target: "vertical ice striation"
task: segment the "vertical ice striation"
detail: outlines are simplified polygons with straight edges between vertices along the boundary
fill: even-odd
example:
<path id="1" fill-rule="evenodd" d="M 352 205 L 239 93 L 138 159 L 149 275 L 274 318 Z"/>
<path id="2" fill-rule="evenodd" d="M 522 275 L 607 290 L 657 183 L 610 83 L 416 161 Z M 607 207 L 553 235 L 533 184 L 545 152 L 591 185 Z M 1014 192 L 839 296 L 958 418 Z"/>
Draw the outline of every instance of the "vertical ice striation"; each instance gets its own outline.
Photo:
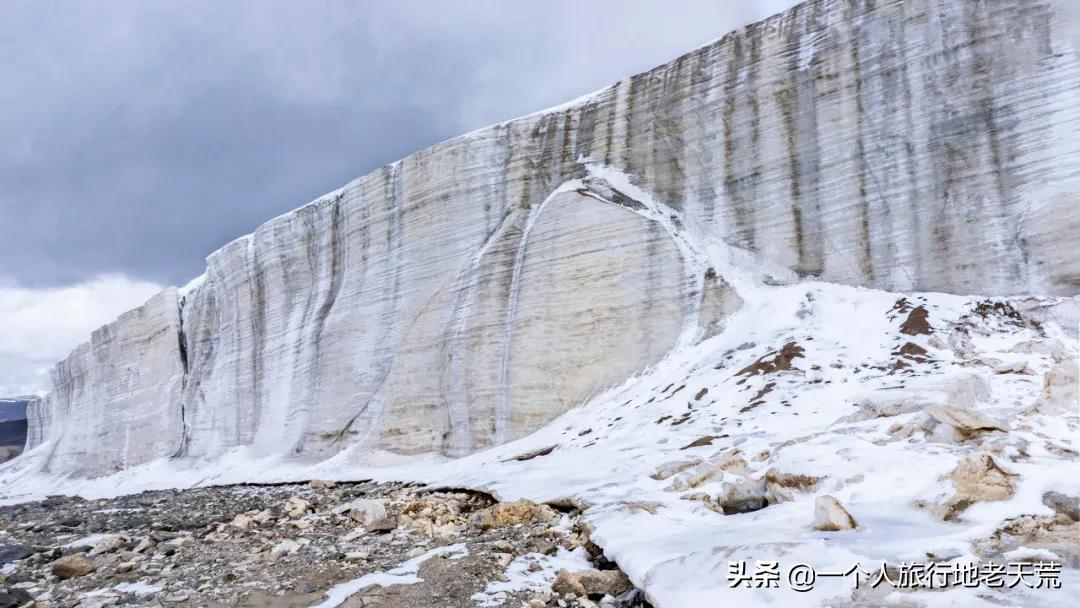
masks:
<path id="1" fill-rule="evenodd" d="M 713 331 L 739 300 L 723 280 L 728 270 L 703 255 L 711 243 L 734 248 L 778 270 L 773 279 L 798 276 L 879 288 L 963 293 L 1075 295 L 1080 292 L 1080 32 L 1068 3 L 1034 0 L 979 2 L 813 0 L 566 106 L 495 125 L 421 151 L 262 226 L 209 256 L 204 280 L 178 293 L 171 289 L 107 327 L 55 368 L 52 394 L 31 408 L 30 445 L 49 450 L 49 469 L 99 474 L 169 454 L 208 458 L 242 445 L 256 454 L 318 459 L 354 446 L 403 453 L 438 452 L 455 456 L 525 435 L 585 398 L 656 362 L 676 345 Z"/>
<path id="2" fill-rule="evenodd" d="M 43 446 L 45 464 L 52 470 L 81 474 L 93 474 L 113 472 L 156 458 L 173 456 L 179 448 L 184 433 L 180 406 L 184 372 L 177 341 L 180 334 L 180 316 L 176 289 L 170 288 L 150 299 L 147 303 L 94 332 L 89 342 L 83 344 L 52 370 L 53 391 L 44 398 L 29 403 L 28 417 L 31 421 L 28 447 Z"/>

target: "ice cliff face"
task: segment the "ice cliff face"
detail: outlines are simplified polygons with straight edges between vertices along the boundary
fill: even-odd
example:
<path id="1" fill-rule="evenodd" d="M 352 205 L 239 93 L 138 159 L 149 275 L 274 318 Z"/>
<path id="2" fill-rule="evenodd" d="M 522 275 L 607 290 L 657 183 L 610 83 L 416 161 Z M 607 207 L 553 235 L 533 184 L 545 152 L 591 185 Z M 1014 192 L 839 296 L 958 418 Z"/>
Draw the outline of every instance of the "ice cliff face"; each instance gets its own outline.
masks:
<path id="1" fill-rule="evenodd" d="M 1080 51 L 1075 18 L 1054 2 L 838 2 L 814 0 L 563 107 L 502 123 L 419 152 L 263 226 L 209 256 L 204 277 L 181 291 L 170 289 L 101 330 L 54 369 L 52 393 L 31 407 L 29 441 L 50 471 L 101 474 L 164 456 L 214 457 L 236 447 L 255 455 L 321 459 L 355 446 L 401 453 L 437 452 L 454 457 L 524 436 L 589 397 L 658 362 L 666 353 L 716 332 L 740 303 L 734 276 L 751 267 L 757 280 L 786 283 L 800 277 L 900 291 L 1069 295 L 1080 293 Z"/>
<path id="2" fill-rule="evenodd" d="M 48 465 L 51 470 L 80 473 L 97 473 L 117 470 L 156 458 L 175 455 L 179 447 L 181 435 L 176 432 L 181 415 L 184 374 L 182 351 L 179 347 L 180 313 L 175 289 L 170 288 L 150 299 L 147 303 L 94 332 L 91 339 L 54 367 L 51 373 L 53 389 L 47 396 L 30 402 L 27 412 L 29 422 L 27 449 L 43 443 L 52 444 Z"/>

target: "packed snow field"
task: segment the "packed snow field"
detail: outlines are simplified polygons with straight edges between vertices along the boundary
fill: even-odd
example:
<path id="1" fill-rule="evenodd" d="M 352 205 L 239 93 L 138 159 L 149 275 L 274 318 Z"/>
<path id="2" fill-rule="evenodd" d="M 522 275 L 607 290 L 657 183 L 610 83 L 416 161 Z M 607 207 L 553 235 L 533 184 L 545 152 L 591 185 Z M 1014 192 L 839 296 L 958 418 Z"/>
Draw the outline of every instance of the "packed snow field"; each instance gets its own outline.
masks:
<path id="1" fill-rule="evenodd" d="M 855 605 L 1080 606 L 1080 596 L 1067 590 L 1080 584 L 1080 528 L 1076 512 L 1078 446 L 1076 300 L 1046 298 L 988 298 L 934 294 L 899 294 L 821 283 L 768 287 L 730 276 L 744 302 L 717 336 L 676 350 L 655 367 L 595 397 L 525 439 L 456 460 L 429 457 L 411 460 L 354 450 L 316 464 L 247 459 L 241 450 L 218 462 L 162 460 L 100 479 L 55 479 L 32 473 L 33 453 L 5 468 L 4 500 L 21 501 L 60 491 L 102 497 L 152 488 L 320 478 L 402 480 L 485 490 L 502 499 L 567 500 L 582 506 L 595 540 L 657 607 L 706 606 L 729 600 L 748 607 L 787 600 L 802 605 L 849 600 Z M 809 593 L 794 591 L 785 578 L 790 567 L 804 562 L 821 572 L 847 571 L 855 564 L 872 573 L 907 562 L 1015 562 L 1022 559 L 1062 563 L 1061 589 L 981 586 L 929 590 L 853 587 L 853 577 L 818 577 Z M 730 585 L 731 563 L 779 561 L 779 588 Z"/>

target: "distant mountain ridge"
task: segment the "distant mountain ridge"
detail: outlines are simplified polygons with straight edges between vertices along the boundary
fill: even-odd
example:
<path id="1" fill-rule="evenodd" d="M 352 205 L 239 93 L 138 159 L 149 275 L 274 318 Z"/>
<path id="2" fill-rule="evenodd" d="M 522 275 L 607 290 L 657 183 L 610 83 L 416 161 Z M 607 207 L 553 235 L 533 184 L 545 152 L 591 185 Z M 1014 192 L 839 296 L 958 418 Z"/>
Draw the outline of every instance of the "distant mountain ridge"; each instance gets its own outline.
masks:
<path id="1" fill-rule="evenodd" d="M 17 396 L 19 397 L 0 398 L 0 422 L 5 422 L 19 420 L 24 420 L 27 418 L 26 411 L 28 404 L 36 397 L 30 396 Z"/>
<path id="2" fill-rule="evenodd" d="M 27 417 L 27 406 L 36 397 L 30 396 L 19 396 L 8 398 L 0 398 L 0 462 L 4 462 L 18 456 L 25 446 L 28 426 Z"/>

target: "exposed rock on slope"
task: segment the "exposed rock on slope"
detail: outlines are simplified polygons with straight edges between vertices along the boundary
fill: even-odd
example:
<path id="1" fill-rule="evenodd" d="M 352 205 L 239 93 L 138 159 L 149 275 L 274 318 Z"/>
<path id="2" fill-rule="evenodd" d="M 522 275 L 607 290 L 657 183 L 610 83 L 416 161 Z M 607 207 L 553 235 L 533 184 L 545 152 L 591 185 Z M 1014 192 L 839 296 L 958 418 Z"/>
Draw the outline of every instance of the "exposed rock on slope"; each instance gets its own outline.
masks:
<path id="1" fill-rule="evenodd" d="M 255 457 L 325 458 L 349 448 L 458 456 L 524 436 L 589 397 L 656 363 L 669 351 L 718 332 L 741 299 L 729 283 L 747 267 L 766 283 L 785 282 L 800 276 L 905 291 L 1074 294 L 1080 290 L 1080 213 L 1080 63 L 1071 21 L 1056 2 L 1010 0 L 984 5 L 923 0 L 855 4 L 817 0 L 802 5 L 567 106 L 496 125 L 421 151 L 259 228 L 209 256 L 205 277 L 179 292 L 170 289 L 103 329 L 56 368 L 52 393 L 31 409 L 30 446 L 38 463 L 55 473 L 101 474 L 171 455 L 213 459 L 236 447 Z"/>

